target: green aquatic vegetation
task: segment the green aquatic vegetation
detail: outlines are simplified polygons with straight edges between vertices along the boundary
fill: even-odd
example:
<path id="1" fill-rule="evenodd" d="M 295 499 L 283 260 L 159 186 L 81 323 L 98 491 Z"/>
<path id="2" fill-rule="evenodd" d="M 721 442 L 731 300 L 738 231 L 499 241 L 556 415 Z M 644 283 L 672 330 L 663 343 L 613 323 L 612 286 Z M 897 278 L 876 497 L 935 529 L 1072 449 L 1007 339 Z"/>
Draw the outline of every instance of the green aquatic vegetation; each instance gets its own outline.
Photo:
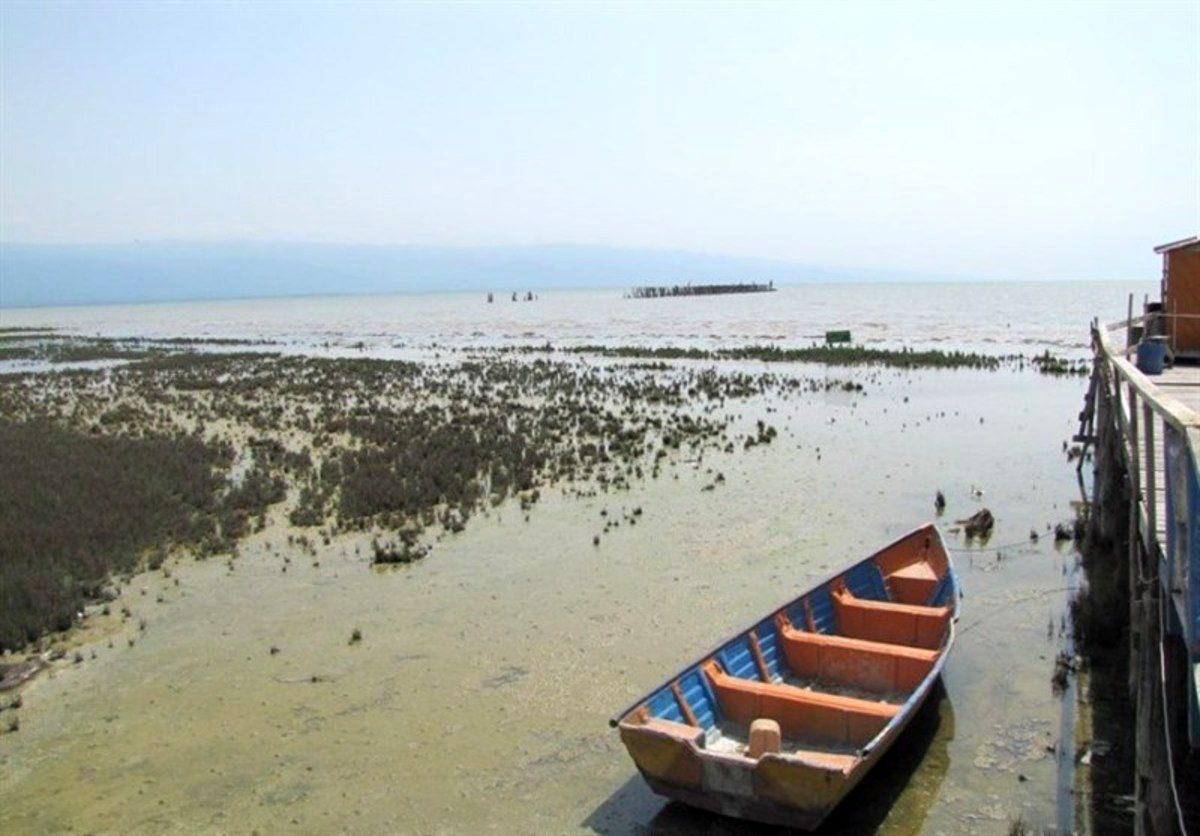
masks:
<path id="1" fill-rule="evenodd" d="M 69 335 L 42 329 L 32 329 L 28 331 L 11 332 L 0 336 L 0 341 L 9 342 L 21 341 L 24 345 L 0 347 L 0 359 L 25 359 L 40 360 L 52 363 L 65 363 L 100 360 L 134 360 L 163 354 L 165 349 L 146 345 L 134 340 Z"/>
<path id="2" fill-rule="evenodd" d="M 1052 354 L 1048 349 L 1042 354 L 1031 357 L 1030 361 L 1041 374 L 1053 376 L 1087 376 L 1091 370 L 1090 362 L 1086 360 L 1071 360 Z"/>
<path id="3" fill-rule="evenodd" d="M 21 346 L 0 346 L 0 361 L 6 361 L 35 359 L 37 356 L 37 351 L 33 347 Z"/>
<path id="4" fill-rule="evenodd" d="M 889 366 L 901 368 L 948 368 L 999 369 L 1002 358 L 972 352 L 928 350 L 867 348 L 863 346 L 819 344 L 801 348 L 785 348 L 774 345 L 758 345 L 719 351 L 723 359 L 756 360 L 767 362 L 811 362 L 845 366 L 868 365 Z"/>
<path id="5" fill-rule="evenodd" d="M 868 348 L 863 346 L 818 344 L 805 347 L 785 347 L 769 344 L 719 349 L 705 349 L 673 346 L 659 347 L 585 345 L 565 348 L 567 352 L 608 357 L 662 360 L 751 360 L 765 362 L 801 362 L 840 366 L 886 366 L 909 369 L 924 368 L 964 368 L 996 370 L 1008 359 L 974 352 L 930 350 Z"/>
<path id="6" fill-rule="evenodd" d="M 0 430 L 0 522 L 0 649 L 18 649 L 47 631 L 69 628 L 85 601 L 98 597 L 109 573 L 134 570 L 148 548 L 167 542 L 193 543 L 203 528 L 196 525 L 213 507 L 218 486 L 219 453 L 194 436 L 183 435 L 128 438 L 87 435 L 44 422 L 16 423 L 1 421 Z"/>
<path id="7" fill-rule="evenodd" d="M 289 520 L 292 525 L 299 527 L 316 527 L 324 524 L 327 516 L 326 508 L 329 501 L 329 494 L 311 483 L 306 483 L 301 487 L 296 506 L 289 513 Z"/>
<path id="8" fill-rule="evenodd" d="M 135 458 L 134 475 L 155 471 L 147 482 L 179 512 L 169 526 L 154 522 L 166 510 L 138 508 L 125 514 L 130 528 L 115 545 L 91 551 L 111 555 L 80 572 L 66 548 L 62 563 L 48 563 L 39 605 L 54 616 L 25 619 L 9 642 L 16 645 L 46 630 L 69 624 L 78 607 L 108 571 L 130 572 L 146 554 L 158 566 L 170 545 L 184 546 L 200 556 L 233 552 L 242 538 L 265 525 L 267 508 L 280 504 L 292 525 L 343 531 L 397 532 L 390 541 L 376 542 L 372 563 L 412 563 L 429 554 L 421 539 L 434 525 L 449 535 L 462 531 L 473 515 L 513 497 L 529 513 L 547 485 L 562 484 L 566 492 L 582 496 L 628 489 L 632 478 L 655 477 L 678 458 L 730 446 L 728 405 L 769 391 L 787 397 L 856 385 L 831 378 L 704 368 L 605 366 L 550 359 L 532 353 L 515 360 L 496 352 L 454 363 L 421 364 L 362 358 L 343 359 L 288 357 L 266 352 L 206 353 L 182 351 L 151 356 L 108 369 L 41 372 L 0 377 L 0 411 L 12 424 L 38 428 L 34 450 L 63 437 L 72 457 L 76 447 L 137 452 L 147 445 L 185 445 L 197 470 L 183 489 L 171 485 L 173 471 Z M 105 529 L 112 506 L 143 495 L 125 490 L 108 465 L 95 467 L 95 508 L 62 526 L 64 531 Z M 43 503 L 37 515 L 48 527 L 72 511 L 72 504 Z M 37 480 L 22 481 L 15 466 L 9 473 L 11 492 L 28 493 Z M 50 455 L 44 459 L 47 471 L 73 472 L 71 463 Z M 306 538 L 288 538 L 315 556 L 315 546 Z M 767 443 L 775 432 L 764 425 L 754 437 Z"/>
<path id="9" fill-rule="evenodd" d="M 132 360 L 155 356 L 161 353 L 161 350 L 134 347 L 122 342 L 109 340 L 73 338 L 69 341 L 47 342 L 41 356 L 52 363 L 62 363 L 107 360 Z"/>
<path id="10" fill-rule="evenodd" d="M 563 350 L 577 354 L 587 354 L 611 357 L 639 359 L 672 360 L 684 359 L 691 360 L 705 360 L 718 359 L 718 352 L 698 348 L 670 346 L 656 347 L 584 345 L 567 347 Z M 552 350 L 547 346 L 546 350 Z"/>
<path id="11" fill-rule="evenodd" d="M 265 339 L 223 338 L 215 337 L 172 337 L 170 338 L 142 338 L 131 340 L 131 342 L 142 344 L 176 346 L 242 346 L 275 345 L 279 343 L 275 340 Z"/>

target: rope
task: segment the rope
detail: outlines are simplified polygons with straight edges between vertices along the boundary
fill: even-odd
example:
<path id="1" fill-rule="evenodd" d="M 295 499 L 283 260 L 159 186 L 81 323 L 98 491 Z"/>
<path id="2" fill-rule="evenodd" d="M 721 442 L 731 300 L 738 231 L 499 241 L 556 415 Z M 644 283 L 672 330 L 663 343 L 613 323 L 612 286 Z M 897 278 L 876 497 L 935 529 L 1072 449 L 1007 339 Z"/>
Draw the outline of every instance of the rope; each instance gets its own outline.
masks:
<path id="1" fill-rule="evenodd" d="M 959 553 L 974 553 L 979 554 L 1006 549 L 1013 549 L 1022 546 L 1034 546 L 1036 542 L 1028 538 L 1021 541 L 993 546 L 989 545 L 985 545 L 978 547 L 955 548 L 947 547 L 947 551 Z"/>
<path id="2" fill-rule="evenodd" d="M 1165 632 L 1164 595 L 1157 594 L 1159 630 L 1158 639 L 1159 673 L 1159 689 L 1161 694 L 1163 731 L 1167 757 L 1169 783 L 1180 833 L 1186 836 L 1188 832 L 1182 803 L 1177 785 L 1174 762 L 1175 758 L 1170 735 L 1169 709 L 1166 690 L 1166 660 L 1163 639 Z"/>
<path id="3" fill-rule="evenodd" d="M 1041 599 L 1057 593 L 1070 592 L 1075 591 L 1076 587 L 1061 587 L 1039 591 L 1014 599 L 1013 603 L 1022 603 L 1026 601 Z M 982 615 L 971 623 L 966 625 L 957 632 L 960 637 L 964 635 L 993 617 L 1009 610 L 998 608 Z"/>

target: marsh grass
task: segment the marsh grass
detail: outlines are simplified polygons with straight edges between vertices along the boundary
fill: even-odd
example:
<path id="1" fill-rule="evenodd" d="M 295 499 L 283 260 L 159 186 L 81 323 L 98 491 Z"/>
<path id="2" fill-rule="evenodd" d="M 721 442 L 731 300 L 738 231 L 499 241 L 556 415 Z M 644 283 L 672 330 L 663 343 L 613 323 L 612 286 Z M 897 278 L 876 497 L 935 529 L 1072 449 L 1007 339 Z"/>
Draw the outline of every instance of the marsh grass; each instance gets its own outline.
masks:
<path id="1" fill-rule="evenodd" d="M 38 353 L 34 348 L 26 346 L 10 346 L 0 345 L 0 361 L 6 361 L 36 359 Z"/>
<path id="2" fill-rule="evenodd" d="M 1091 370 L 1090 360 L 1072 360 L 1054 355 L 1048 349 L 1042 354 L 1030 357 L 1031 364 L 1042 374 L 1050 376 L 1087 376 Z"/>
<path id="3" fill-rule="evenodd" d="M 944 368 L 999 369 L 1004 362 L 1021 360 L 1014 357 L 1000 357 L 973 352 L 956 351 L 871 348 L 853 345 L 846 346 L 819 344 L 802 347 L 786 347 L 770 344 L 713 350 L 685 347 L 653 347 L 588 345 L 565 348 L 568 352 L 611 357 L 660 360 L 755 360 L 765 362 L 805 362 L 839 366 L 885 366 L 909 369 L 920 368 Z"/>
<path id="4" fill-rule="evenodd" d="M 0 519 L 0 649 L 18 649 L 47 631 L 67 629 L 87 600 L 97 598 L 109 573 L 134 570 L 146 548 L 166 542 L 191 542 L 204 535 L 203 515 L 211 509 L 220 480 L 214 472 L 217 456 L 210 446 L 191 436 L 124 438 L 85 435 L 44 422 L 20 423 L 0 422 Z"/>
<path id="5" fill-rule="evenodd" d="M 43 329 L 30 329 L 7 332 L 0 331 L 0 360 L 41 360 L 53 363 L 69 363 L 102 360 L 133 360 L 162 355 L 168 349 L 134 340 L 69 335 Z M 3 343 L 20 343 L 20 345 L 3 345 Z"/>
<path id="6" fill-rule="evenodd" d="M 472 516 L 515 498 L 526 516 L 533 512 L 546 486 L 561 485 L 564 493 L 585 496 L 629 490 L 631 483 L 707 450 L 735 450 L 730 430 L 735 402 L 770 393 L 786 398 L 837 389 L 857 396 L 863 385 L 833 377 L 648 365 L 611 367 L 531 356 L 513 359 L 498 354 L 444 365 L 370 359 L 311 358 L 250 351 L 219 353 L 157 350 L 105 370 L 65 370 L 0 376 L 0 492 L 15 499 L 0 509 L 0 647 L 19 647 L 46 631 L 66 628 L 112 572 L 161 567 L 171 546 L 187 547 L 200 556 L 236 552 L 239 541 L 268 524 L 266 509 L 280 502 L 291 525 L 321 530 L 314 538 L 300 534 L 286 538 L 314 559 L 335 533 L 366 531 L 375 536 L 372 563 L 414 563 L 430 553 L 426 533 L 436 526 L 445 537 L 462 531 Z M 746 447 L 771 443 L 777 431 L 760 420 Z M 141 351 L 139 341 L 108 344 L 96 339 L 88 350 Z"/>

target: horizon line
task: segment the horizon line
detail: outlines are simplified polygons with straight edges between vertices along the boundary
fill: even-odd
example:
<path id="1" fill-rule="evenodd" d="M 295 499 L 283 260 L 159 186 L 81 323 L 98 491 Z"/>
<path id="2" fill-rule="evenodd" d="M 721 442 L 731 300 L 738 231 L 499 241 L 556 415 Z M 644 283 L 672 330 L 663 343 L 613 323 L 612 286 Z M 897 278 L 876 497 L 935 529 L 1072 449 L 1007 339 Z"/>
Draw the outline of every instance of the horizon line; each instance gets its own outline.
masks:
<path id="1" fill-rule="evenodd" d="M 617 285 L 613 284 L 575 287 L 530 285 L 517 290 L 511 289 L 464 288 L 433 290 L 397 290 L 384 293 L 360 292 L 329 292 L 286 294 L 268 294 L 220 297 L 188 297 L 97 302 L 72 302 L 24 305 L 0 304 L 0 311 L 102 307 L 139 307 L 159 305 L 175 305 L 284 300 L 341 299 L 397 296 L 503 294 L 530 291 L 560 293 L 587 293 L 599 291 L 619 292 L 634 286 Z M 1154 278 L 1075 278 L 1001 279 L 982 277 L 974 279 L 957 278 L 939 279 L 891 279 L 885 278 L 801 281 L 774 281 L 776 288 L 800 288 L 809 286 L 903 284 L 921 285 L 946 284 L 1112 284 L 1132 282 L 1151 282 Z"/>

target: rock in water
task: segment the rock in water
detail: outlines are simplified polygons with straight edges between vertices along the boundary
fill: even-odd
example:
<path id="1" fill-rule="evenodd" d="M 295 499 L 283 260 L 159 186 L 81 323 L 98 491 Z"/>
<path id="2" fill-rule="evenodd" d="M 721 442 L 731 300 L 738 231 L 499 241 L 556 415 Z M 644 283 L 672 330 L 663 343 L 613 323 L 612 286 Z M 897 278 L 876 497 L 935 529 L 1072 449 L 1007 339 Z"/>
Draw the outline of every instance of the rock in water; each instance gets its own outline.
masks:
<path id="1" fill-rule="evenodd" d="M 995 523 L 993 515 L 986 507 L 966 519 L 957 521 L 964 526 L 964 530 L 968 538 L 981 537 L 985 537 L 990 535 Z"/>

